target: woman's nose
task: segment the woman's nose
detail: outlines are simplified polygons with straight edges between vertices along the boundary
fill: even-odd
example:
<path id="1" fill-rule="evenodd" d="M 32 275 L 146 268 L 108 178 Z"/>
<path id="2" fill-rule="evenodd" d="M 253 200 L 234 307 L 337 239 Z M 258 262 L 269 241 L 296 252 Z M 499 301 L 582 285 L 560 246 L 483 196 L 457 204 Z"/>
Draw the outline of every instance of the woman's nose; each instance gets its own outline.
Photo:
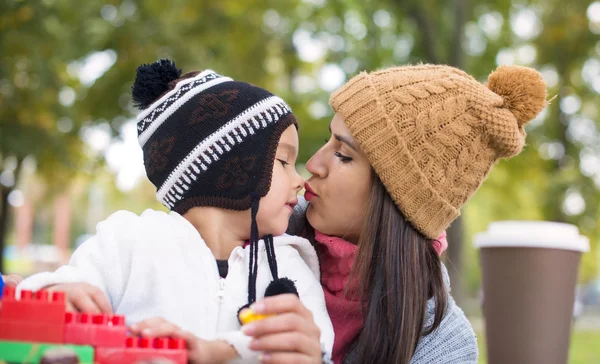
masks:
<path id="1" fill-rule="evenodd" d="M 324 161 L 324 157 L 323 153 L 324 147 L 320 148 L 309 160 L 306 165 L 307 171 L 313 175 L 322 178 L 326 177 L 327 170 Z"/>

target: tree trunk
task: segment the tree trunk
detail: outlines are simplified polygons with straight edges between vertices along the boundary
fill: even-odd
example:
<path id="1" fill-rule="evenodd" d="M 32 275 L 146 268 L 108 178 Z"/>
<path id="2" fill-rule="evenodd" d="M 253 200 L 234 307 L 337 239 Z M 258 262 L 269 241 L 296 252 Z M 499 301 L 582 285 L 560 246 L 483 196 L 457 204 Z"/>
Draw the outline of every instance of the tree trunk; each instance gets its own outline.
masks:
<path id="1" fill-rule="evenodd" d="M 422 43 L 426 56 L 426 62 L 435 64 L 440 63 L 440 59 L 438 53 L 436 45 L 436 30 L 432 21 L 427 16 L 423 5 L 419 4 L 409 8 L 408 13 L 415 21 L 418 25 L 420 30 Z"/>
<path id="2" fill-rule="evenodd" d="M 464 230 L 463 217 L 459 216 L 452 224 L 447 231 L 448 239 L 448 271 L 450 279 L 452 295 L 459 306 L 462 302 L 464 291 L 463 293 L 462 274 L 463 270 Z M 455 25 L 452 48 L 449 57 L 450 65 L 462 69 L 464 68 L 464 55 L 462 46 L 464 35 L 464 25 L 466 20 L 467 4 L 467 0 L 455 0 Z"/>
<path id="3" fill-rule="evenodd" d="M 464 26 L 467 18 L 468 0 L 455 0 L 455 11 L 454 15 L 455 23 L 454 21 L 455 26 L 452 43 L 452 48 L 451 53 L 449 57 L 449 64 L 455 67 L 462 69 L 464 68 L 464 54 L 462 46 L 464 37 Z"/>

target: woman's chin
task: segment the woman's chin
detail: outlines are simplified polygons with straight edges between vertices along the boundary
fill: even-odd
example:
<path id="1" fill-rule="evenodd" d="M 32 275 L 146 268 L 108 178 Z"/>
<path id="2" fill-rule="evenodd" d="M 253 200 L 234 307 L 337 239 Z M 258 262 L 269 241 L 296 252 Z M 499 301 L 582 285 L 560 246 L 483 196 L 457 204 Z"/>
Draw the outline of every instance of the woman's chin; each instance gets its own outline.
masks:
<path id="1" fill-rule="evenodd" d="M 318 215 L 315 210 L 314 206 L 313 206 L 309 204 L 306 214 L 306 217 L 308 222 L 312 228 L 324 234 L 327 234 L 328 230 L 327 225 L 320 215 Z"/>

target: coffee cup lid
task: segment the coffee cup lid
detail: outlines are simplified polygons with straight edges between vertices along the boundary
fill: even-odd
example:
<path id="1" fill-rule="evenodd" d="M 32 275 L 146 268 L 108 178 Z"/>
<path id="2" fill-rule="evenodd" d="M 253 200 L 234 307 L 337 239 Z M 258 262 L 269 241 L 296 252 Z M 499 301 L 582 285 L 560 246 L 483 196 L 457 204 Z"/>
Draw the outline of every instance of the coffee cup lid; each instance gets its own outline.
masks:
<path id="1" fill-rule="evenodd" d="M 589 252 L 589 238 L 580 235 L 578 228 L 574 225 L 563 223 L 543 221 L 499 221 L 490 224 L 487 231 L 475 235 L 474 244 L 478 248 L 501 247 L 526 247 L 570 250 L 582 252 Z"/>

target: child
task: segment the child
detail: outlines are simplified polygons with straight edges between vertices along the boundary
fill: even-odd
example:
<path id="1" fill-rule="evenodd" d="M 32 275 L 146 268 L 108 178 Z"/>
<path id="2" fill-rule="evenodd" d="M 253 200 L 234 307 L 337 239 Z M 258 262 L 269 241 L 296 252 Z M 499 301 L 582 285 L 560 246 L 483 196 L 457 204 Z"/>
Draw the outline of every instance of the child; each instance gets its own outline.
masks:
<path id="1" fill-rule="evenodd" d="M 327 313 L 319 278 L 318 258 L 308 240 L 284 234 L 303 182 L 294 167 L 298 150 L 297 120 L 284 101 L 261 88 L 222 76 L 210 70 L 189 73 L 180 78 L 181 71 L 171 60 L 161 60 L 153 64 L 139 66 L 132 90 L 134 104 L 143 110 L 137 118 L 139 141 L 144 153 L 144 162 L 148 178 L 157 187 L 157 197 L 171 212 L 147 210 L 140 216 L 124 211 L 116 212 L 97 226 L 97 234 L 75 251 L 69 264 L 52 273 L 41 273 L 25 279 L 18 289 L 37 290 L 45 287 L 65 291 L 69 306 L 88 312 L 115 312 L 126 316 L 129 324 L 149 322 L 164 326 L 166 322 L 198 337 L 187 336 L 191 358 L 208 358 L 197 353 L 209 353 L 211 361 L 220 362 L 238 357 L 245 362 L 256 360 L 258 354 L 248 348 L 251 339 L 240 331 L 238 311 L 261 297 L 286 292 L 297 293 L 304 305 L 311 310 L 320 328 L 323 352 L 330 353 L 333 341 L 333 329 Z"/>

